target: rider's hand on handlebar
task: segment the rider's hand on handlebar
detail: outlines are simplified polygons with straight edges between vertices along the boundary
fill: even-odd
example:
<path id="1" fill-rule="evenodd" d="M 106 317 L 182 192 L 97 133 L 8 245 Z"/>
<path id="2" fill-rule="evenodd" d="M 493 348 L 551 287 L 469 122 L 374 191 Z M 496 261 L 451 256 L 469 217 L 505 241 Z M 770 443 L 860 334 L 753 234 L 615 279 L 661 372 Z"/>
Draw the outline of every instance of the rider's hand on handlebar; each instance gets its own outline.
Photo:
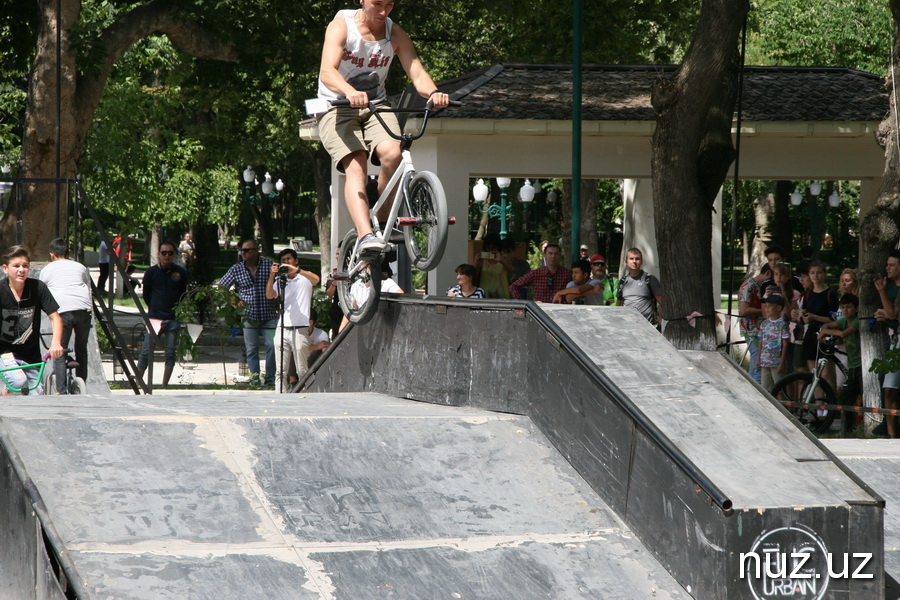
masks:
<path id="1" fill-rule="evenodd" d="M 369 99 L 367 93 L 363 92 L 355 91 L 355 92 L 346 96 L 346 97 L 349 102 L 351 107 L 359 109 L 363 109 L 368 107 Z"/>
<path id="2" fill-rule="evenodd" d="M 433 108 L 438 109 L 444 108 L 448 106 L 450 101 L 449 95 L 441 92 L 437 92 L 430 96 L 428 102 Z"/>
<path id="3" fill-rule="evenodd" d="M 62 346 L 58 344 L 52 344 L 49 349 L 48 352 L 52 358 L 58 358 L 62 356 L 65 352 Z"/>

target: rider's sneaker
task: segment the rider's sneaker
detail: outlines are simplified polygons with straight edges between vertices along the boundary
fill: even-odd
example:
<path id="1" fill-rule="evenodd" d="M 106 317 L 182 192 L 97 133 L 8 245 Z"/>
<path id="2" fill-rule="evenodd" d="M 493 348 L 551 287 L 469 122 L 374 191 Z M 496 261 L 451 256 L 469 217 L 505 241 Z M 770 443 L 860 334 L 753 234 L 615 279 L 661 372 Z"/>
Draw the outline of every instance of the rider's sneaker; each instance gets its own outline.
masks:
<path id="1" fill-rule="evenodd" d="M 373 234 L 370 233 L 365 235 L 360 241 L 358 246 L 360 255 L 377 255 L 382 253 L 387 250 L 388 244 Z"/>

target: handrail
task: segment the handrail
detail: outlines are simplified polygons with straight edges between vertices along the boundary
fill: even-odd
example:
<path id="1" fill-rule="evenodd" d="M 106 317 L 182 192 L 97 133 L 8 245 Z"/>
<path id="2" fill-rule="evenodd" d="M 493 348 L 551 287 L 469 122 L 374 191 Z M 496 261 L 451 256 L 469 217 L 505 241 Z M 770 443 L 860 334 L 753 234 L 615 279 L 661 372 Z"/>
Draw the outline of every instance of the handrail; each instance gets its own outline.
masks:
<path id="1" fill-rule="evenodd" d="M 658 446 L 728 517 L 732 514 L 733 502 L 691 460 L 625 394 L 609 379 L 571 338 L 534 302 L 518 300 L 468 299 L 445 297 L 404 295 L 383 295 L 380 301 L 400 304 L 431 305 L 447 305 L 475 310 L 527 311 L 544 329 L 550 333 L 573 358 L 581 368 Z M 315 370 L 339 345 L 354 325 L 350 324 L 335 339 L 313 366 L 292 390 L 300 391 L 307 382 L 314 377 Z"/>

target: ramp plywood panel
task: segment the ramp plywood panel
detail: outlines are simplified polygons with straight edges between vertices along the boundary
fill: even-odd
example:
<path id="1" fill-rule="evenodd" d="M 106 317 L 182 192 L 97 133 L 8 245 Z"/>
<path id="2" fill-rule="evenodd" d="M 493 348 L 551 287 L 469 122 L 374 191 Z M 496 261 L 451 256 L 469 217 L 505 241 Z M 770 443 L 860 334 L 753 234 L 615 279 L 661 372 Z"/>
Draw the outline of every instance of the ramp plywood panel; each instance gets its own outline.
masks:
<path id="1" fill-rule="evenodd" d="M 163 399 L 53 398 L 52 405 L 14 397 L 0 405 L 0 423 L 7 452 L 16 453 L 46 506 L 49 524 L 59 536 L 85 590 L 84 598 L 149 599 L 450 598 L 685 598 L 689 597 L 526 417 L 421 403 L 373 394 L 254 394 L 246 396 L 168 396 Z"/>

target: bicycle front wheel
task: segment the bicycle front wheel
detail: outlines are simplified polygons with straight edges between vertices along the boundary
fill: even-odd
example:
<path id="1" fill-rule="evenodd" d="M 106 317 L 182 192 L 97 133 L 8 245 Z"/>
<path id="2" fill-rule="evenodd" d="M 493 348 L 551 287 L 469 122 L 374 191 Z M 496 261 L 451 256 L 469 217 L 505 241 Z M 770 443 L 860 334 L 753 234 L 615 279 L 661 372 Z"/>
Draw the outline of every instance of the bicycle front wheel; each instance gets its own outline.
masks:
<path id="1" fill-rule="evenodd" d="M 821 411 L 813 404 L 807 408 L 801 407 L 814 380 L 813 374 L 806 372 L 796 372 L 779 379 L 772 387 L 770 391 L 771 395 L 780 401 L 790 401 L 796 404 L 787 408 L 798 420 L 814 434 L 822 434 L 829 430 L 835 418 L 835 411 L 829 410 Z M 826 380 L 819 379 L 812 397 L 827 404 L 836 404 L 836 394 Z"/>
<path id="2" fill-rule="evenodd" d="M 413 266 L 418 269 L 426 271 L 434 269 L 442 258 L 446 245 L 448 229 L 448 222 L 446 198 L 441 182 L 434 173 L 424 171 L 416 173 L 409 184 L 409 204 L 404 208 L 411 214 L 405 215 L 416 220 L 416 224 L 403 227 L 405 243 Z"/>
<path id="3" fill-rule="evenodd" d="M 357 272 L 347 279 L 337 280 L 336 285 L 340 306 L 350 322 L 357 324 L 363 324 L 369 321 L 375 314 L 380 296 L 381 278 L 381 263 L 382 257 L 378 256 Z M 356 230 L 352 229 L 345 237 L 342 243 L 338 263 L 338 271 L 342 273 L 350 273 L 354 260 L 354 251 L 358 237 Z"/>
<path id="4" fill-rule="evenodd" d="M 57 395 L 56 377 L 52 363 L 49 368 L 45 369 L 43 388 L 43 393 L 46 395 Z"/>

